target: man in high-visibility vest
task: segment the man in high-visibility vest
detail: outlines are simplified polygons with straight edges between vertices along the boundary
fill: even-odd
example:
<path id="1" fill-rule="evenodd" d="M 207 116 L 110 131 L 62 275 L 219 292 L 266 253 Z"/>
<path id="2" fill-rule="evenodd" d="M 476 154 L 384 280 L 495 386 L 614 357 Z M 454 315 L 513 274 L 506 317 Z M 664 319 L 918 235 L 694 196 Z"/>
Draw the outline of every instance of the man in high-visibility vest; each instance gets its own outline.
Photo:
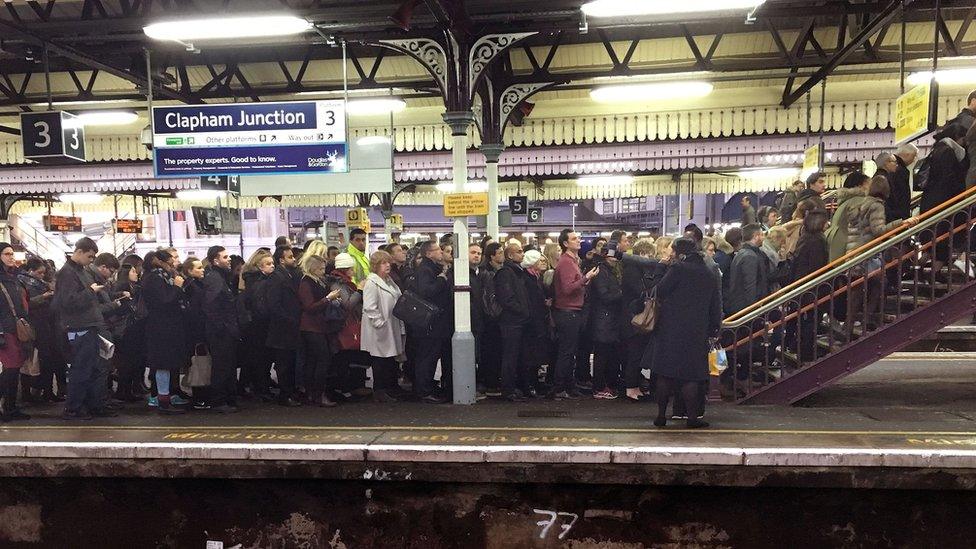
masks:
<path id="1" fill-rule="evenodd" d="M 355 228 L 350 233 L 350 242 L 347 248 L 347 252 L 355 261 L 355 265 L 353 269 L 353 281 L 358 287 L 362 287 L 366 279 L 370 273 L 369 259 L 366 254 L 368 238 L 366 231 L 360 228 Z"/>

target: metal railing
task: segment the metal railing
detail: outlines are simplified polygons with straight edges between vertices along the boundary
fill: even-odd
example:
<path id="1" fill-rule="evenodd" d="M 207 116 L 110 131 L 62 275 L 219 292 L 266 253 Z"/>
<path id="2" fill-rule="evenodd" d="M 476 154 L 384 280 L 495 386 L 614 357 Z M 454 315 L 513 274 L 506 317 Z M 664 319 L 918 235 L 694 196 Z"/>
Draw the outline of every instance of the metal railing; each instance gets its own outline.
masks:
<path id="1" fill-rule="evenodd" d="M 903 224 L 888 231 L 831 263 L 727 318 L 723 323 L 719 340 L 728 353 L 730 368 L 722 375 L 725 389 L 734 389 L 735 399 L 745 399 L 814 365 L 890 324 L 904 320 L 905 316 L 946 298 L 975 278 L 971 254 L 972 237 L 970 233 L 976 219 L 976 187 L 924 213 L 915 226 Z M 898 348 L 896 343 L 874 349 L 877 359 Z M 930 267 L 932 260 L 945 266 L 937 270 Z"/>

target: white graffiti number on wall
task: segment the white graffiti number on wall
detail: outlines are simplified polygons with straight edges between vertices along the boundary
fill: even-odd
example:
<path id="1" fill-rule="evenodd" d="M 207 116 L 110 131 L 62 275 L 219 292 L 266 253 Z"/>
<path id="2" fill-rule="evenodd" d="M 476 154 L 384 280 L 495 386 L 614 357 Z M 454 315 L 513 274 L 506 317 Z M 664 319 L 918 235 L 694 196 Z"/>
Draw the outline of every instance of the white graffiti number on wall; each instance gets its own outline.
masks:
<path id="1" fill-rule="evenodd" d="M 558 522 L 562 522 L 559 526 L 561 531 L 558 535 L 558 539 L 563 539 L 573 527 L 578 518 L 577 514 L 565 512 L 559 512 L 547 510 L 534 509 L 534 512 L 538 514 L 547 515 L 549 518 L 537 522 L 537 525 L 543 527 L 538 538 L 545 539 L 548 534 L 551 527 Z"/>

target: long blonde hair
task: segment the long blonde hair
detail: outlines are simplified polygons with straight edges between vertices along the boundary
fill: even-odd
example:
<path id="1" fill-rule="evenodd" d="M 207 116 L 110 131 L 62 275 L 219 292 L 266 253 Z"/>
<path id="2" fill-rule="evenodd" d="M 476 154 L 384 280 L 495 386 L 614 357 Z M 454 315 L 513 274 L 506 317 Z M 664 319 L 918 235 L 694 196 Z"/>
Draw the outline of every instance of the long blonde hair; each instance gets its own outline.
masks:
<path id="1" fill-rule="evenodd" d="M 312 271 L 318 267 L 324 267 L 326 264 L 326 259 L 317 255 L 305 254 L 302 258 L 299 265 L 302 273 L 312 279 L 321 282 L 321 278 L 315 275 Z"/>
<path id="2" fill-rule="evenodd" d="M 327 255 L 328 247 L 322 240 L 313 240 L 303 254 L 298 264 L 299 269 L 305 274 L 309 274 L 309 261 L 314 257 L 321 259 L 323 263 L 327 263 Z"/>
<path id="3" fill-rule="evenodd" d="M 668 253 L 671 247 L 673 241 L 673 237 L 667 236 L 660 236 L 655 242 L 655 257 L 658 259 L 663 259 L 669 255 Z"/>
<path id="4" fill-rule="evenodd" d="M 260 268 L 260 264 L 264 257 L 271 257 L 272 254 L 263 249 L 259 249 L 252 254 L 243 267 L 241 272 L 244 273 L 258 271 Z"/>

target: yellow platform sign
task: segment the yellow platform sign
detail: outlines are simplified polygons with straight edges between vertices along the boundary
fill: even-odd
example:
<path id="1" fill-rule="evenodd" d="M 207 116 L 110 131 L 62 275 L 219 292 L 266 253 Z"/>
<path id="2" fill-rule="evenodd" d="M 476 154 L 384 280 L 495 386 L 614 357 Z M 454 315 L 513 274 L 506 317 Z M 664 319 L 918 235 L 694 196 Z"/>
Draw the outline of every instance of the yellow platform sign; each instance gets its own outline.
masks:
<path id="1" fill-rule="evenodd" d="M 488 193 L 455 193 L 453 194 L 445 194 L 443 206 L 445 217 L 459 217 L 488 215 L 489 211 L 489 204 Z"/>
<path id="2" fill-rule="evenodd" d="M 917 138 L 929 131 L 930 121 L 931 83 L 927 83 L 916 87 L 899 97 L 896 102 L 895 123 L 895 144 L 899 145 Z"/>
<path id="3" fill-rule="evenodd" d="M 359 228 L 363 229 L 367 232 L 370 232 L 370 222 L 367 210 L 364 208 L 351 208 L 346 211 L 346 220 L 345 224 L 347 228 Z"/>
<path id="4" fill-rule="evenodd" d="M 390 232 L 403 232 L 403 218 L 402 214 L 391 214 L 386 220 L 387 225 L 390 229 Z"/>
<path id="5" fill-rule="evenodd" d="M 802 173 L 804 177 L 814 173 L 820 171 L 822 166 L 823 150 L 823 143 L 819 143 L 805 150 L 804 157 L 803 169 Z"/>

